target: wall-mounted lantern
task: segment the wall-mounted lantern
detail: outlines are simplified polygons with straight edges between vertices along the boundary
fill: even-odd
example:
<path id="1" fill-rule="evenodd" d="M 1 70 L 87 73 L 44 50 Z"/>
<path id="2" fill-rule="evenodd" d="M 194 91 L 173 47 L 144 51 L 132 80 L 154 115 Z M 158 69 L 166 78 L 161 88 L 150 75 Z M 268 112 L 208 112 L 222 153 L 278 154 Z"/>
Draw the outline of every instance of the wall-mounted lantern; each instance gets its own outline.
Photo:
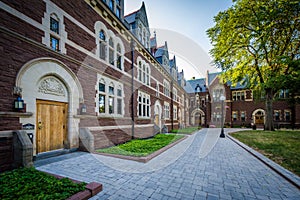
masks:
<path id="1" fill-rule="evenodd" d="M 18 95 L 17 99 L 14 100 L 14 109 L 18 111 L 20 111 L 24 109 L 24 100 L 19 96 Z"/>
<path id="2" fill-rule="evenodd" d="M 81 114 L 86 114 L 87 110 L 87 108 L 85 104 L 83 103 L 81 107 Z"/>

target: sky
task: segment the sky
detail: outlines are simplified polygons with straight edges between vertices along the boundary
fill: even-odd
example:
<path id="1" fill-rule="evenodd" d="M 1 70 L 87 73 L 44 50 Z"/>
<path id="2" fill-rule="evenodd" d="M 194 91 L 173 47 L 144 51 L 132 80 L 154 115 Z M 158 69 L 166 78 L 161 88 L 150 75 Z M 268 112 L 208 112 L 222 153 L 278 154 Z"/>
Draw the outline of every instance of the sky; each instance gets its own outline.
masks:
<path id="1" fill-rule="evenodd" d="M 190 0 L 186 1 L 182 0 L 125 0 L 124 11 L 126 15 L 139 9 L 144 1 L 146 8 L 151 35 L 153 37 L 155 31 L 156 33 L 158 46 L 163 46 L 166 40 L 171 60 L 174 54 L 175 55 L 177 64 L 179 71 L 184 70 L 185 77 L 188 81 L 191 77 L 200 78 L 205 77 L 206 71 L 213 72 L 219 71 L 213 66 L 211 57 L 209 51 L 212 47 L 209 39 L 205 31 L 215 25 L 213 19 L 220 11 L 224 11 L 232 5 L 232 0 Z"/>

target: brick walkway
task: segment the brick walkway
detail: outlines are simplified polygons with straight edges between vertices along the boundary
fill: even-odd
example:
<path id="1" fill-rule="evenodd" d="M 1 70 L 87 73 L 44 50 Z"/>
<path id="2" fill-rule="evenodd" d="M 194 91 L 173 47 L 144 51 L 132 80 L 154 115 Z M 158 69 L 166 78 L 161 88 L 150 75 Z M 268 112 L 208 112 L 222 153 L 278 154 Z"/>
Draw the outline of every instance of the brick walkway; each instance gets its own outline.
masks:
<path id="1" fill-rule="evenodd" d="M 87 182 L 95 181 L 103 184 L 103 191 L 91 199 L 207 199 L 211 200 L 216 199 L 289 199 L 300 200 L 300 190 L 295 187 L 228 138 L 222 139 L 218 139 L 214 142 L 215 135 L 219 135 L 220 129 L 203 129 L 167 151 L 145 164 L 132 161 L 124 160 L 102 156 L 101 155 L 78 152 L 52 158 L 36 161 L 35 165 L 37 169 Z"/>

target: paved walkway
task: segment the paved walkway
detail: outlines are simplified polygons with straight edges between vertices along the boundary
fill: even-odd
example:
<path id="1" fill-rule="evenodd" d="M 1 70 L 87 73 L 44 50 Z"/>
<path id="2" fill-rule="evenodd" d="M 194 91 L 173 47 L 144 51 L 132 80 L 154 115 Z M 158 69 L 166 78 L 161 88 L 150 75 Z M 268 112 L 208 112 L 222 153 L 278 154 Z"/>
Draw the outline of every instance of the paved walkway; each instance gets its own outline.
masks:
<path id="1" fill-rule="evenodd" d="M 220 129 L 203 129 L 147 163 L 140 163 L 133 161 L 119 159 L 81 152 L 77 152 L 53 158 L 36 161 L 35 165 L 37 169 L 87 182 L 97 181 L 103 184 L 103 191 L 91 199 L 190 199 L 206 199 L 210 200 L 219 199 L 289 199 L 300 200 L 300 190 L 292 185 L 280 176 L 271 170 L 231 140 L 227 138 L 223 139 L 214 137 L 220 133 Z"/>

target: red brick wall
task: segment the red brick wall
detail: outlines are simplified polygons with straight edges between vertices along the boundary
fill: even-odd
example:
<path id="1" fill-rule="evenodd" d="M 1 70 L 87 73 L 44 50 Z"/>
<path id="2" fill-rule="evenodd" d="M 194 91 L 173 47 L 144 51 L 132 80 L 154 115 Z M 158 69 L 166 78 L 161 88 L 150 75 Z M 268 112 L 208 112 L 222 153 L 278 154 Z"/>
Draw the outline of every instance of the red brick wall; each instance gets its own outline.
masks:
<path id="1" fill-rule="evenodd" d="M 11 170 L 12 169 L 13 159 L 13 138 L 11 137 L 0 137 L 0 173 L 7 170 Z"/>

